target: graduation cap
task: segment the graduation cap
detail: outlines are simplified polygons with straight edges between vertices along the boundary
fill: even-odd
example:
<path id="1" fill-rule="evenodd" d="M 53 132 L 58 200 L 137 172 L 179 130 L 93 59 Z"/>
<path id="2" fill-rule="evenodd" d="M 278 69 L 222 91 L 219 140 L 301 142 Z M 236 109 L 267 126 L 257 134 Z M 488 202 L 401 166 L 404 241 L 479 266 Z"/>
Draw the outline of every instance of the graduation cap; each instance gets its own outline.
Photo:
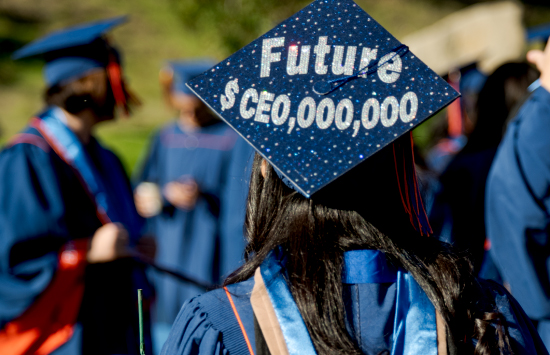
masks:
<path id="1" fill-rule="evenodd" d="M 216 63 L 210 59 L 196 59 L 198 60 L 176 61 L 170 61 L 167 65 L 161 72 L 161 77 L 167 75 L 170 82 L 170 90 L 173 92 L 177 92 L 191 95 L 195 95 L 185 84 L 189 81 L 202 73 L 212 67 Z"/>
<path id="2" fill-rule="evenodd" d="M 327 185 L 410 131 L 457 98 L 459 94 L 355 3 L 351 0 L 317 0 L 312 3 L 242 49 L 186 84 L 265 158 L 276 170 L 285 183 L 308 198 Z M 394 150 L 396 172 L 400 175 L 399 186 L 404 206 L 416 228 L 427 233 L 429 228 L 421 203 L 414 171 L 410 143 L 399 145 L 410 154 L 410 158 Z"/>
<path id="3" fill-rule="evenodd" d="M 127 21 L 127 16 L 113 18 L 80 25 L 56 31 L 34 41 L 18 50 L 11 56 L 14 60 L 28 57 L 41 56 L 46 62 L 44 69 L 44 76 L 47 86 L 62 85 L 85 76 L 95 69 L 106 68 L 117 105 L 121 107 L 128 114 L 128 109 L 122 83 L 122 75 L 120 67 L 120 56 L 117 50 L 108 44 L 104 36 L 111 29 Z"/>

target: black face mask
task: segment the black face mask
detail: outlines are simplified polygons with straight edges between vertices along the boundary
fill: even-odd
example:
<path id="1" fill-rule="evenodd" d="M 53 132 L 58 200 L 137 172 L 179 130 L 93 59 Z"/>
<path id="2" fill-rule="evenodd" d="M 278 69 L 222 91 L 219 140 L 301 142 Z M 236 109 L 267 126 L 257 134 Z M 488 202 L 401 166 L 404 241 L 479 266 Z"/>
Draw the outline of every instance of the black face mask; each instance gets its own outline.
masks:
<path id="1" fill-rule="evenodd" d="M 72 95 L 67 98 L 64 103 L 63 108 L 72 114 L 77 114 L 85 110 L 89 109 L 95 113 L 98 118 L 104 118 L 106 117 L 113 118 L 116 104 L 110 85 L 107 83 L 106 87 L 107 89 L 104 99 L 95 98 L 92 94 Z"/>

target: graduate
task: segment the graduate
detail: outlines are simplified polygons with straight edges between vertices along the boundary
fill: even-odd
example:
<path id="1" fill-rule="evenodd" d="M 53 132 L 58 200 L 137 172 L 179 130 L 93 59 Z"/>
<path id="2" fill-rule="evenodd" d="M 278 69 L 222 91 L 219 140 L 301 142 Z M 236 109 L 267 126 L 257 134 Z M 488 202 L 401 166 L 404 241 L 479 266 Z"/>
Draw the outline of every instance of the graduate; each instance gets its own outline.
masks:
<path id="1" fill-rule="evenodd" d="M 537 333 L 518 303 L 500 285 L 475 279 L 469 260 L 452 252 L 452 248 L 433 236 L 422 202 L 415 173 L 411 130 L 458 97 L 458 93 L 351 0 L 317 0 L 233 55 L 189 82 L 188 86 L 256 149 L 247 206 L 246 233 L 248 240 L 245 264 L 226 280 L 225 287 L 191 299 L 183 305 L 161 354 L 222 354 L 548 354 Z"/>
<path id="2" fill-rule="evenodd" d="M 158 244 L 157 260 L 159 264 L 179 271 L 208 284 L 219 284 L 221 275 L 226 275 L 238 266 L 243 256 L 244 248 L 243 230 L 246 190 L 241 187 L 247 165 L 252 156 L 252 149 L 245 143 L 239 143 L 238 135 L 228 126 L 216 118 L 210 111 L 184 84 L 189 80 L 212 66 L 213 62 L 203 61 L 172 62 L 161 71 L 161 80 L 171 107 L 179 110 L 179 117 L 173 122 L 164 127 L 154 136 L 135 189 L 135 202 L 141 215 L 149 218 L 151 232 L 156 236 Z M 154 312 L 154 332 L 157 345 L 162 345 L 183 301 L 205 291 L 195 285 L 182 283 L 168 275 L 154 275 L 157 294 Z"/>
<path id="3" fill-rule="evenodd" d="M 16 52 L 14 58 L 40 56 L 45 59 L 44 74 L 46 85 L 45 100 L 46 108 L 32 119 L 24 130 L 12 139 L 0 154 L 0 330 L 0 353 L 4 355 L 35 354 L 137 354 L 139 350 L 137 297 L 136 290 L 141 287 L 149 300 L 152 292 L 146 279 L 143 267 L 130 257 L 145 245 L 141 237 L 143 222 L 133 203 L 131 186 L 119 159 L 94 137 L 93 129 L 99 123 L 114 119 L 117 108 L 126 114 L 137 101 L 126 86 L 122 72 L 120 54 L 105 37 L 108 31 L 125 21 L 124 16 L 77 26 L 54 32 L 29 44 Z M 145 328 L 145 350 L 151 352 L 151 342 L 147 322 Z"/>
<path id="4" fill-rule="evenodd" d="M 436 235 L 440 235 L 445 229 L 449 231 L 446 239 L 458 249 L 469 253 L 477 273 L 481 270 L 486 248 L 485 203 L 485 189 L 487 177 L 508 119 L 510 115 L 525 98 L 528 93 L 528 88 L 538 77 L 538 72 L 526 63 L 506 63 L 499 67 L 487 78 L 483 87 L 479 93 L 474 113 L 475 125 L 464 148 L 454 156 L 439 178 L 441 187 L 435 199 L 434 215 L 444 211 L 448 211 L 444 218 L 446 223 L 437 227 L 432 223 Z"/>
<path id="5" fill-rule="evenodd" d="M 491 245 L 490 254 L 505 283 L 509 285 L 512 294 L 517 298 L 529 317 L 535 321 L 539 332 L 547 347 L 550 346 L 550 278 L 548 269 L 550 225 L 550 92 L 550 47 L 547 43 L 545 51 L 528 51 L 527 59 L 536 65 L 541 74 L 539 87 L 535 89 L 508 126 L 506 133 L 498 149 L 488 177 L 486 196 L 486 214 L 487 232 Z"/>

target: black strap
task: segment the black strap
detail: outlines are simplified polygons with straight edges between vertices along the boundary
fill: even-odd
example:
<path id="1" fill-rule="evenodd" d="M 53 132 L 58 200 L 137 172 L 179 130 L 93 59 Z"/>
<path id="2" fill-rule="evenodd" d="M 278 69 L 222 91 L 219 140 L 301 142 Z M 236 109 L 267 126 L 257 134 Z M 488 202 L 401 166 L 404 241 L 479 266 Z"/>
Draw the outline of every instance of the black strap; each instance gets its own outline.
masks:
<path id="1" fill-rule="evenodd" d="M 255 355 L 271 355 L 271 354 L 264 337 L 258 322 L 255 313 L 254 315 L 254 325 L 255 341 L 256 351 Z"/>

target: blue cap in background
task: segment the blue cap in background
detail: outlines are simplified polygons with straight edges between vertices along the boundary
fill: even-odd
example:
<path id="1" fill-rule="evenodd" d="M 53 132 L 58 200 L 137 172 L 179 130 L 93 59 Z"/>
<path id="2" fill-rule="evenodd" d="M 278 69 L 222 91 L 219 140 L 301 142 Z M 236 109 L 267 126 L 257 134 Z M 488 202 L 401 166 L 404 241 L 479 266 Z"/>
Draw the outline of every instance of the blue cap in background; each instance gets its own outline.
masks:
<path id="1" fill-rule="evenodd" d="M 189 81 L 202 73 L 212 67 L 215 63 L 212 59 L 201 59 L 182 61 L 169 61 L 168 65 L 172 72 L 172 76 L 171 91 L 173 92 L 194 95 L 194 94 L 185 84 Z"/>
<path id="2" fill-rule="evenodd" d="M 41 56 L 47 61 L 44 70 L 44 76 L 48 87 L 61 84 L 84 76 L 93 69 L 105 68 L 111 59 L 120 62 L 119 53 L 107 43 L 103 36 L 111 29 L 121 24 L 128 19 L 124 16 L 79 25 L 54 32 L 34 41 L 18 50 L 11 56 L 14 60 L 28 57 Z"/>

